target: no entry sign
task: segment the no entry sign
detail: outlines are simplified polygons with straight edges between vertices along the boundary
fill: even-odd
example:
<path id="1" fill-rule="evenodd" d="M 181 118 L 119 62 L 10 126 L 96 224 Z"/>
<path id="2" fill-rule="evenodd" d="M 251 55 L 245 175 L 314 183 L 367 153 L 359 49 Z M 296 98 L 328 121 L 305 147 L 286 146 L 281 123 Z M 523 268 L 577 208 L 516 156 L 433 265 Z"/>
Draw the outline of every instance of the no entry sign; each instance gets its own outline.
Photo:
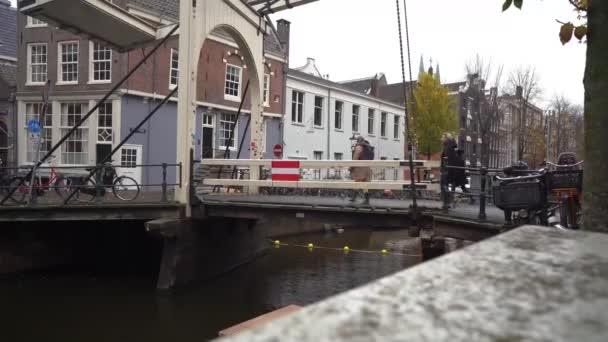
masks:
<path id="1" fill-rule="evenodd" d="M 300 181 L 300 161 L 272 161 L 272 181 Z"/>
<path id="2" fill-rule="evenodd" d="M 274 146 L 273 151 L 275 156 L 277 157 L 281 157 L 283 153 L 283 146 L 279 144 L 278 144 Z"/>

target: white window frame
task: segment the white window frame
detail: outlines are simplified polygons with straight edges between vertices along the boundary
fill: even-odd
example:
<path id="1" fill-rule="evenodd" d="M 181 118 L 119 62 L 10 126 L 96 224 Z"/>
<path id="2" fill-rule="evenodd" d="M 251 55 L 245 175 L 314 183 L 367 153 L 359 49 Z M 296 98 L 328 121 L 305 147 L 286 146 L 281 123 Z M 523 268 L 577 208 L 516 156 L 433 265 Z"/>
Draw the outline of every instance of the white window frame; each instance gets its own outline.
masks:
<path id="1" fill-rule="evenodd" d="M 400 141 L 401 125 L 401 117 L 397 115 L 394 115 L 394 127 L 393 125 L 394 133 L 394 140 Z"/>
<path id="2" fill-rule="evenodd" d="M 56 85 L 75 85 L 79 83 L 80 69 L 79 71 L 80 54 L 80 50 L 79 41 L 64 41 L 58 42 L 57 57 L 57 80 Z M 71 45 L 76 44 L 76 62 L 66 62 L 64 63 L 62 59 L 63 55 L 62 47 L 65 45 Z M 76 81 L 63 81 L 63 70 L 64 64 L 76 64 Z"/>
<path id="3" fill-rule="evenodd" d="M 27 16 L 26 28 L 46 27 L 49 25 L 43 21 L 40 20 L 32 17 L 31 16 Z"/>
<path id="4" fill-rule="evenodd" d="M 344 129 L 344 104 L 346 104 L 342 101 L 335 101 L 334 106 L 334 126 L 335 130 L 339 131 L 343 131 Z M 336 123 L 340 122 L 340 127 L 337 127 Z M 340 110 L 338 110 L 338 104 L 340 104 Z M 338 118 L 337 117 L 339 113 L 339 120 L 337 120 Z"/>
<path id="5" fill-rule="evenodd" d="M 44 156 L 49 151 L 53 144 L 53 114 L 52 110 L 53 108 L 52 103 L 48 103 L 47 111 L 45 117 L 46 122 L 42 123 L 42 131 L 41 137 L 45 140 L 41 145 L 40 156 Z M 24 124 L 25 136 L 30 136 L 27 132 L 28 127 L 27 126 L 29 120 L 34 119 L 40 121 L 40 112 L 44 103 L 38 102 L 25 102 L 25 119 Z M 28 138 L 25 145 L 26 155 L 26 163 L 34 163 L 37 156 L 33 155 L 30 159 L 30 153 L 35 154 L 37 147 Z M 33 107 L 37 105 L 37 113 L 34 113 Z"/>
<path id="6" fill-rule="evenodd" d="M 376 112 L 374 109 L 370 108 L 368 110 L 367 123 L 368 127 L 367 132 L 369 136 L 375 136 L 375 116 Z M 370 117 L 371 119 L 371 126 L 370 123 Z"/>
<path id="7" fill-rule="evenodd" d="M 169 89 L 172 90 L 176 88 L 179 82 L 179 51 L 178 49 L 174 49 L 172 48 L 170 52 L 169 78 Z M 175 83 L 173 83 L 173 78 L 174 80 L 173 74 L 174 70 L 176 72 Z M 174 62 L 177 63 L 177 67 L 175 69 L 174 66 Z"/>
<path id="8" fill-rule="evenodd" d="M 353 105 L 352 108 L 352 121 L 351 126 L 353 133 L 359 133 L 360 131 L 360 108 L 362 108 L 358 105 Z M 355 127 L 355 121 L 356 123 L 356 130 Z"/>
<path id="9" fill-rule="evenodd" d="M 324 127 L 323 122 L 324 124 L 324 105 L 325 99 L 321 96 L 315 96 L 314 99 L 313 123 L 314 128 L 322 128 Z M 318 109 L 320 112 L 320 118 L 321 124 L 317 125 L 315 121 L 317 112 Z M 320 106 L 317 106 L 317 99 L 320 99 Z"/>
<path id="10" fill-rule="evenodd" d="M 226 144 L 222 144 L 223 136 L 223 132 L 226 131 L 222 126 L 222 123 L 229 122 L 234 125 L 235 121 L 227 121 L 223 119 L 225 115 L 229 115 L 233 116 L 235 120 L 237 120 L 235 125 L 234 126 L 234 130 L 232 142 L 232 146 L 228 147 L 230 151 L 236 151 L 236 147 L 238 143 L 238 121 L 235 114 L 231 113 L 219 113 L 218 123 L 219 145 L 219 150 L 225 150 L 227 146 L 223 146 Z"/>
<path id="11" fill-rule="evenodd" d="M 386 112 L 381 112 L 380 129 L 380 134 L 381 138 L 387 138 L 387 129 L 388 113 Z"/>
<path id="12" fill-rule="evenodd" d="M 89 124 L 87 120 L 65 141 L 61 148 L 61 156 L 60 160 L 62 165 L 87 165 L 90 156 L 89 149 L 91 143 L 89 135 Z M 81 105 L 81 110 L 80 114 L 81 118 L 85 116 L 89 106 L 89 102 L 61 102 L 59 115 L 61 136 L 65 135 L 67 131 L 73 128 L 73 126 L 65 125 L 63 119 L 71 114 L 64 113 L 64 105 L 68 106 L 71 105 Z M 81 163 L 67 163 L 65 159 L 67 153 L 85 153 L 86 159 Z M 86 148 L 83 148 L 84 152 L 75 152 L 65 151 L 69 143 L 74 141 L 79 141 L 81 142 L 86 141 Z M 74 140 L 77 131 L 81 131 L 81 136 L 87 140 Z M 79 120 L 76 120 L 75 124 Z"/>
<path id="13" fill-rule="evenodd" d="M 243 81 L 242 76 L 243 72 L 243 68 L 236 65 L 230 64 L 226 64 L 225 72 L 224 85 L 224 99 L 230 101 L 237 102 L 241 102 L 242 86 Z M 228 82 L 237 83 L 238 85 L 238 93 L 236 96 L 234 95 L 227 94 L 227 84 Z M 238 82 L 229 81 L 227 78 L 228 74 L 228 70 L 232 67 L 238 70 Z"/>
<path id="14" fill-rule="evenodd" d="M 48 79 L 48 43 L 30 43 L 27 47 L 27 80 L 26 85 L 44 85 Z M 32 62 L 32 48 L 36 46 L 45 46 L 45 63 L 36 63 L 35 65 L 45 65 L 45 81 L 33 81 L 32 78 L 33 74 L 32 69 L 34 65 Z"/>
<path id="15" fill-rule="evenodd" d="M 107 101 L 99 105 L 97 112 L 97 125 L 96 144 L 108 144 L 112 145 L 114 141 L 114 128 L 113 126 L 115 118 L 114 113 L 114 105 L 112 101 Z M 105 125 L 101 125 L 100 120 L 100 116 L 109 116 L 111 121 L 110 126 Z M 102 131 L 108 131 L 110 135 L 110 140 L 102 140 L 98 137 Z M 107 112 L 102 114 L 102 107 L 109 105 L 111 110 L 109 114 Z M 104 110 L 105 112 L 105 107 Z"/>
<path id="16" fill-rule="evenodd" d="M 264 77 L 264 82 L 263 87 L 264 85 L 263 94 L 263 105 L 266 107 L 270 107 L 270 90 L 271 78 L 269 74 L 265 74 Z"/>
<path id="17" fill-rule="evenodd" d="M 292 90 L 292 109 L 291 118 L 292 124 L 303 125 L 304 121 L 304 111 L 305 93 L 301 91 L 296 90 Z M 302 94 L 301 102 L 300 103 L 297 94 Z M 294 109 L 296 110 L 294 113 Z"/>
<path id="18" fill-rule="evenodd" d="M 89 79 L 88 84 L 106 84 L 112 82 L 113 56 L 113 50 L 107 46 L 102 45 L 104 44 L 96 43 L 90 40 L 89 45 Z M 110 67 L 109 71 L 110 75 L 110 80 L 95 80 L 95 69 L 94 67 L 96 62 L 102 63 L 109 62 Z M 104 59 L 100 60 L 94 60 L 95 45 L 99 45 L 101 47 L 108 48 L 110 51 L 110 59 L 108 60 Z"/>

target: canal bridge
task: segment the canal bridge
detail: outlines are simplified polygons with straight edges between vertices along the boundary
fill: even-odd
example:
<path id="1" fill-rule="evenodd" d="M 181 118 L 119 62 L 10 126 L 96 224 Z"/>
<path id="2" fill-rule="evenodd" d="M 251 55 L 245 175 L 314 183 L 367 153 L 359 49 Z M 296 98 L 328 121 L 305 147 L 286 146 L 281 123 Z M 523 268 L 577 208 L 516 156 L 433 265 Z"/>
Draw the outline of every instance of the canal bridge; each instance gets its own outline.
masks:
<path id="1" fill-rule="evenodd" d="M 417 179 L 418 170 L 431 170 L 439 166 L 427 161 L 346 161 L 298 161 L 297 166 L 273 165 L 277 161 L 261 160 L 263 142 L 263 37 L 268 31 L 265 15 L 309 3 L 316 0 L 201 0 L 180 2 L 178 23 L 156 26 L 107 1 L 97 0 L 21 0 L 17 3 L 22 13 L 63 29 L 86 36 L 123 52 L 146 46 L 152 47 L 135 66 L 54 145 L 33 165 L 27 166 L 18 184 L 9 184 L 0 207 L 0 221 L 100 221 L 135 220 L 148 221 L 147 230 L 165 241 L 158 287 L 169 288 L 191 281 L 203 264 L 207 266 L 204 277 L 235 267 L 263 251 L 267 237 L 316 230 L 322 225 L 371 225 L 385 227 L 410 228 L 413 234 L 450 236 L 475 241 L 497 234 L 501 229 L 501 213 L 492 207 L 486 208 L 486 189 L 478 193 L 478 206 L 463 203 L 451 210 L 437 200 L 438 184 L 431 180 Z M 180 75 L 178 85 L 134 128 L 116 145 L 108 156 L 97 165 L 70 171 L 78 173 L 77 181 L 70 182 L 67 198 L 51 196 L 52 190 L 38 199 L 34 190 L 26 204 L 10 202 L 10 198 L 43 171 L 54 173 L 48 161 L 77 129 L 90 118 L 107 99 L 173 35 L 179 35 L 179 57 Z M 209 33 L 218 27 L 227 32 L 237 44 L 249 74 L 249 96 L 251 105 L 250 144 L 250 160 L 205 160 L 197 162 L 193 156 L 195 123 L 198 65 L 202 46 Z M 155 184 L 139 184 L 144 189 L 137 199 L 131 202 L 115 201 L 111 195 L 100 196 L 108 188 L 101 178 L 101 173 L 112 158 L 152 116 L 174 96 L 178 98 L 176 160 L 160 165 L 163 179 Z M 371 167 L 378 170 L 392 169 L 392 181 L 385 171 L 371 182 L 359 183 L 335 179 L 323 179 L 322 174 L 347 174 L 350 167 Z M 381 198 L 372 198 L 369 206 L 349 203 L 343 194 L 356 190 L 367 191 Z M 92 190 L 94 201 L 85 204 L 72 201 L 85 189 Z M 230 169 L 230 177 L 204 175 L 216 167 Z M 316 170 L 317 179 L 300 179 L 301 170 Z M 118 165 L 118 167 L 160 167 L 149 165 Z M 173 167 L 174 180 L 169 178 L 166 167 Z M 290 177 L 280 178 L 277 169 Z M 210 260 L 215 260 L 214 266 L 209 268 Z M 216 254 L 222 249 L 221 258 Z"/>

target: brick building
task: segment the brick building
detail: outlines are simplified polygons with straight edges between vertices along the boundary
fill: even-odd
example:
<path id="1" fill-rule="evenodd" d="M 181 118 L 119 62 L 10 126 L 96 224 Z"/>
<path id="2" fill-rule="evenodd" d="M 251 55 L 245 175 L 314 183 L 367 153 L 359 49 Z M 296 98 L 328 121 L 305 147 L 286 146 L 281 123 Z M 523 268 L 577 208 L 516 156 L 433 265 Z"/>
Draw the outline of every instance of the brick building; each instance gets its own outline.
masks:
<path id="1" fill-rule="evenodd" d="M 47 79 L 51 79 L 50 103 L 49 113 L 44 122 L 42 152 L 47 151 L 109 90 L 153 47 L 145 47 L 121 54 L 102 44 L 47 25 L 35 19 L 18 15 L 18 35 L 22 38 L 18 45 L 19 64 L 17 77 L 19 163 L 23 164 L 32 163 L 36 157 L 34 145 L 28 141 L 25 127 L 28 120 L 39 117 L 41 87 Z M 249 96 L 244 94 L 248 79 L 246 67 L 237 45 L 227 33 L 216 29 L 205 42 L 200 54 L 198 73 L 196 134 L 182 139 L 195 139 L 196 158 L 222 157 L 226 147 L 235 158 L 240 143 L 249 140 L 249 131 L 245 129 L 249 116 Z M 179 75 L 178 54 L 178 36 L 167 41 L 88 121 L 85 125 L 73 134 L 57 153 L 59 165 L 93 165 L 101 159 L 129 133 L 177 84 Z M 176 160 L 177 105 L 175 96 L 134 136 L 116 157 L 116 163 L 121 165 L 171 163 Z M 278 32 L 273 27 L 265 37 L 265 113 L 266 147 L 281 143 L 280 131 L 284 105 L 284 71 L 287 60 L 289 24 L 281 21 Z M 165 25 L 178 20 L 178 0 L 114 0 L 113 4 L 122 8 L 154 25 Z M 118 170 L 148 184 L 158 181 L 159 171 L 149 175 L 145 170 L 123 167 Z M 242 97 L 246 98 L 241 117 L 237 119 L 237 112 Z M 245 144 L 240 158 L 249 158 L 249 144 Z M 234 139 L 230 141 L 232 126 L 236 122 Z M 272 156 L 272 149 L 266 148 L 267 156 Z"/>
<path id="2" fill-rule="evenodd" d="M 12 166 L 15 158 L 14 140 L 15 130 L 15 124 L 14 115 L 16 111 L 15 92 L 16 92 L 17 36 L 17 14 L 15 9 L 11 8 L 9 0 L 0 0 L 0 158 L 5 166 Z"/>

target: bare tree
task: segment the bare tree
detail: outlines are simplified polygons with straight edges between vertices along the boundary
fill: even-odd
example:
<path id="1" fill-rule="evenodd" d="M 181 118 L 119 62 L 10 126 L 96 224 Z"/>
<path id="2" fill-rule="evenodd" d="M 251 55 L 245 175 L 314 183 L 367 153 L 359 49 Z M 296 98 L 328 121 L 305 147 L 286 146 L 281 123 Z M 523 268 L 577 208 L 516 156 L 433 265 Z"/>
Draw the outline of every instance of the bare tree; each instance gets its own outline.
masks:
<path id="1" fill-rule="evenodd" d="M 532 102 L 539 98 L 542 93 L 539 83 L 539 78 L 534 66 L 521 66 L 517 69 L 510 73 L 507 85 L 508 91 L 516 95 L 518 102 L 518 111 L 515 120 L 513 136 L 517 138 L 517 156 L 518 160 L 523 160 L 525 154 L 536 154 L 535 147 L 532 139 L 525 138 L 530 135 L 531 131 L 535 130 L 539 127 L 531 127 L 526 123 L 531 122 L 529 115 L 529 111 Z"/>
<path id="2" fill-rule="evenodd" d="M 498 97 L 503 71 L 503 65 L 494 68 L 491 59 L 485 59 L 478 54 L 473 59 L 469 60 L 465 66 L 465 70 L 468 77 L 473 74 L 479 81 L 479 94 L 481 98 L 479 112 L 477 119 L 478 136 L 482 139 L 481 150 L 481 163 L 486 166 L 490 166 L 490 155 L 493 149 L 497 154 L 500 135 L 499 127 L 502 115 L 498 105 Z M 485 89 L 488 84 L 490 87 L 489 97 L 486 97 L 486 90 Z"/>

